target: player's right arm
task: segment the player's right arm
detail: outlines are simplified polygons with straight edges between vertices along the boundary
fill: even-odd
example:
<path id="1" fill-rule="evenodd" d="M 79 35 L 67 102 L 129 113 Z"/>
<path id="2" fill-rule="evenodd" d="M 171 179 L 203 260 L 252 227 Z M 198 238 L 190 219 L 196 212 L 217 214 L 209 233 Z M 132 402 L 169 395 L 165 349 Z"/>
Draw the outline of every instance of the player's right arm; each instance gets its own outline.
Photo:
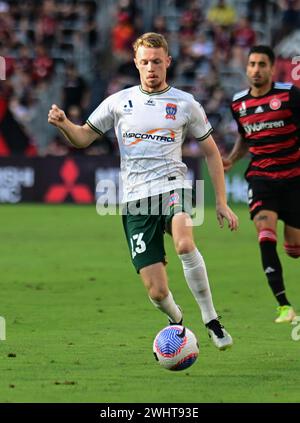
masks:
<path id="1" fill-rule="evenodd" d="M 239 135 L 232 150 L 228 156 L 226 157 L 222 157 L 223 167 L 225 172 L 229 171 L 232 167 L 236 161 L 237 161 L 246 155 L 248 151 L 248 146 L 246 142 L 244 140 L 241 135 Z"/>
<path id="2" fill-rule="evenodd" d="M 92 129 L 89 125 L 85 124 L 83 126 L 77 125 L 71 122 L 66 116 L 64 111 L 58 108 L 58 106 L 54 104 L 51 108 L 48 114 L 48 122 L 53 125 L 57 127 L 71 144 L 77 148 L 83 148 L 87 147 L 94 141 L 99 137 L 99 134 Z"/>

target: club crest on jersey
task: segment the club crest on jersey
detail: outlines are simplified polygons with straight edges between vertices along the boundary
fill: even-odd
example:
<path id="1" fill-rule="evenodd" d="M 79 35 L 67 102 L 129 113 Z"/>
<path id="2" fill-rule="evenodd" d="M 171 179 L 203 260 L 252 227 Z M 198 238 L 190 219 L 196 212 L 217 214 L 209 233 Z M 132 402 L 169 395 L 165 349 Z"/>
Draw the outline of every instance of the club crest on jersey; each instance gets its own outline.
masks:
<path id="1" fill-rule="evenodd" d="M 171 205 L 179 204 L 180 200 L 179 194 L 176 192 L 174 193 L 172 193 L 169 198 L 169 207 L 173 206 Z"/>
<path id="2" fill-rule="evenodd" d="M 177 109 L 177 105 L 172 103 L 167 103 L 166 108 L 166 114 L 165 118 L 167 119 L 171 119 L 175 120 L 176 118 Z"/>
<path id="3" fill-rule="evenodd" d="M 278 110 L 281 106 L 281 102 L 278 98 L 274 98 L 270 101 L 269 105 L 272 110 Z"/>

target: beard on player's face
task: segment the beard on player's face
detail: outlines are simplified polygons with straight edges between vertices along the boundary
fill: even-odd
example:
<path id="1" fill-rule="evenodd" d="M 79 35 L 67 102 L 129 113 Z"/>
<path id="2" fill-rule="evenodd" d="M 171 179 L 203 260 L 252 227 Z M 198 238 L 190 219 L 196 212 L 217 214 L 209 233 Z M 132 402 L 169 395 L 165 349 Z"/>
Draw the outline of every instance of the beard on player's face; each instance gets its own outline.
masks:
<path id="1" fill-rule="evenodd" d="M 252 82 L 252 85 L 257 88 L 259 88 L 265 85 L 266 81 L 261 81 L 259 82 Z"/>
<path id="2" fill-rule="evenodd" d="M 264 86 L 269 84 L 270 83 L 272 79 L 268 76 L 265 76 L 260 74 L 256 74 L 252 76 L 249 76 L 248 74 L 248 79 L 250 83 L 253 87 L 258 88 L 264 87 Z"/>
<path id="3" fill-rule="evenodd" d="M 160 86 L 162 82 L 161 80 L 157 79 L 155 80 L 146 80 L 146 86 L 148 86 L 150 88 L 156 88 Z"/>
<path id="4" fill-rule="evenodd" d="M 146 76 L 147 77 L 142 78 L 143 85 L 148 88 L 153 90 L 154 89 L 158 89 L 158 91 L 163 84 L 164 86 L 164 82 L 165 80 L 162 76 L 158 76 L 156 73 L 155 76 L 155 77 L 150 78 Z"/>

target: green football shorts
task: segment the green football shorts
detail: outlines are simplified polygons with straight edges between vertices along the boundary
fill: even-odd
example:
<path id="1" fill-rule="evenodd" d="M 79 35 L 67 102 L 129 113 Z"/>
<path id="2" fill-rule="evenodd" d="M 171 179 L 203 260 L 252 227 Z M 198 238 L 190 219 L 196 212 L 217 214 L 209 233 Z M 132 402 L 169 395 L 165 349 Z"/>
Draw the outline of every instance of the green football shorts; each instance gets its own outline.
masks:
<path id="1" fill-rule="evenodd" d="M 122 213 L 123 225 L 131 255 L 132 261 L 138 273 L 144 267 L 160 262 L 166 264 L 165 250 L 164 245 L 164 236 L 165 232 L 171 233 L 171 222 L 174 215 L 180 212 L 185 212 L 192 215 L 192 199 L 193 193 L 191 189 L 176 189 L 176 190 L 143 199 L 130 202 L 125 204 Z"/>

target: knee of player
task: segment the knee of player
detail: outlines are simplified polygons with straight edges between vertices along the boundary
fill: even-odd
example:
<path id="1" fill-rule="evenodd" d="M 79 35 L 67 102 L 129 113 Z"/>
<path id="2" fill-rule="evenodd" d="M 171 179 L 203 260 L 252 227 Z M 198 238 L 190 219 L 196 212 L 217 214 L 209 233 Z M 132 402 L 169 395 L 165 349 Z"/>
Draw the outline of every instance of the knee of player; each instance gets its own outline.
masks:
<path id="1" fill-rule="evenodd" d="M 186 238 L 182 238 L 176 241 L 175 246 L 176 251 L 178 255 L 185 254 L 187 254 L 195 250 L 195 245 L 192 239 L 187 237 Z"/>
<path id="2" fill-rule="evenodd" d="M 152 287 L 148 290 L 148 294 L 153 301 L 160 302 L 164 300 L 168 295 L 168 289 L 166 289 L 162 287 Z"/>
<path id="3" fill-rule="evenodd" d="M 300 257 L 300 245 L 291 245 L 287 243 L 284 244 L 284 249 L 287 255 L 295 259 Z"/>
<path id="4" fill-rule="evenodd" d="M 263 228 L 258 231 L 258 239 L 259 243 L 268 242 L 278 243 L 277 242 L 277 235 L 275 231 L 273 229 L 269 228 Z"/>

